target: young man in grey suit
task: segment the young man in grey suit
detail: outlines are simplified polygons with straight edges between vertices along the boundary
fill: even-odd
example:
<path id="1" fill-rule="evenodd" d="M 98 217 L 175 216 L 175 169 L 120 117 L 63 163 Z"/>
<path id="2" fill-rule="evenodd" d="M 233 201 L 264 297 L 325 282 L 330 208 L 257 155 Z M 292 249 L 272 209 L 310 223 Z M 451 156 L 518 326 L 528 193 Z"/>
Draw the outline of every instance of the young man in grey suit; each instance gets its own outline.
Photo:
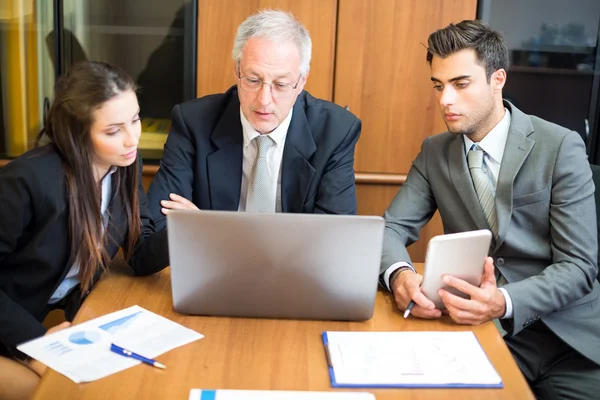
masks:
<path id="1" fill-rule="evenodd" d="M 458 297 L 444 290 L 440 293 L 449 315 L 457 323 L 474 325 L 496 319 L 506 332 L 504 339 L 536 396 L 547 399 L 564 398 L 588 399 L 598 398 L 600 391 L 600 306 L 596 259 L 597 247 L 594 188 L 583 141 L 577 133 L 524 113 L 502 98 L 502 90 L 507 78 L 508 51 L 501 35 L 479 21 L 464 21 L 435 32 L 429 36 L 427 58 L 431 68 L 431 80 L 448 132 L 427 138 L 411 168 L 406 181 L 385 214 L 386 225 L 381 270 L 382 283 L 393 292 L 398 309 L 405 310 L 411 300 L 416 302 L 411 315 L 423 318 L 438 318 L 443 314 L 420 291 L 421 276 L 411 266 L 406 247 L 418 239 L 419 232 L 437 210 L 441 213 L 445 234 L 490 228 L 494 237 L 486 262 L 481 287 L 476 287 L 454 277 L 446 276 L 445 283 L 470 295 L 469 300 Z"/>
<path id="2" fill-rule="evenodd" d="M 312 46 L 309 34 L 305 27 L 290 14 L 279 11 L 265 10 L 249 17 L 239 26 L 234 43 L 232 70 L 238 83 L 225 93 L 207 96 L 175 106 L 172 113 L 173 124 L 166 143 L 160 168 L 149 190 L 149 208 L 159 230 L 165 226 L 164 213 L 171 209 L 191 209 L 270 212 L 356 214 L 356 194 L 354 172 L 354 149 L 361 130 L 360 120 L 344 109 L 330 102 L 314 98 L 303 89 L 308 77 Z"/>

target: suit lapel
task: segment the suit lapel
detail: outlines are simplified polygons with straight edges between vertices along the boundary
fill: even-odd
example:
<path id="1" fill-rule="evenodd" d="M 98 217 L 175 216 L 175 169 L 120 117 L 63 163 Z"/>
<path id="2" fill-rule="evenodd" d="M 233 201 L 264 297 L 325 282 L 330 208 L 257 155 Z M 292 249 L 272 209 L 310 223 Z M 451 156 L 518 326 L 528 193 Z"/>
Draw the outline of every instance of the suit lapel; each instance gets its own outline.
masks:
<path id="1" fill-rule="evenodd" d="M 123 201 L 122 197 L 118 192 L 116 173 L 112 175 L 111 184 L 111 198 L 108 205 L 109 217 L 109 222 L 107 226 L 107 233 L 109 239 L 107 243 L 107 250 L 111 255 L 116 252 L 123 242 L 126 235 L 126 231 L 128 224 L 124 210 Z M 137 210 L 132 210 L 132 212 L 137 212 Z"/>
<path id="2" fill-rule="evenodd" d="M 453 184 L 470 215 L 478 229 L 489 229 L 489 227 L 475 191 L 467 164 L 464 148 L 464 143 L 462 135 L 455 135 L 454 140 L 448 148 L 449 153 L 448 157 L 450 174 Z"/>
<path id="3" fill-rule="evenodd" d="M 499 173 L 496 191 L 496 209 L 498 221 L 498 239 L 494 251 L 498 250 L 504 240 L 512 214 L 513 185 L 515 178 L 532 149 L 535 142 L 527 137 L 533 130 L 533 126 L 528 116 L 524 114 L 509 103 L 505 101 L 505 106 L 511 111 L 511 123 L 503 156 Z"/>
<path id="4" fill-rule="evenodd" d="M 308 160 L 316 150 L 316 146 L 304 111 L 305 97 L 305 93 L 299 97 L 294 106 L 292 118 L 286 138 L 282 162 L 281 190 L 282 212 L 302 212 L 303 207 L 310 185 L 315 174 L 315 170 Z"/>
<path id="5" fill-rule="evenodd" d="M 212 210 L 222 210 L 237 211 L 239 205 L 243 157 L 243 135 L 240 117 L 240 105 L 236 92 L 211 135 L 211 140 L 218 149 L 207 157 L 207 169 L 211 206 Z"/>
<path id="6" fill-rule="evenodd" d="M 112 175 L 111 184 L 111 197 L 108 206 L 108 212 L 109 220 L 106 228 L 106 232 L 103 239 L 106 247 L 106 250 L 111 259 L 115 256 L 121 246 L 125 244 L 124 242 L 127 235 L 128 222 L 124 211 L 123 200 L 121 195 L 118 191 L 116 173 Z M 92 283 L 97 281 L 100 277 L 103 271 L 99 268 L 94 275 Z M 138 212 L 138 210 L 132 210 L 132 212 Z"/>

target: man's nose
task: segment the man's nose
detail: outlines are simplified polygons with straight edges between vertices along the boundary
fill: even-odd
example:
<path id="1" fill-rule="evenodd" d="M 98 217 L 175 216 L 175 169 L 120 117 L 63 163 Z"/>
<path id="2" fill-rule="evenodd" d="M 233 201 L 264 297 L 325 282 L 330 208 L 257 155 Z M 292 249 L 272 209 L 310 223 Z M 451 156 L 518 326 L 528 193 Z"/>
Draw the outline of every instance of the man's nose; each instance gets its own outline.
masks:
<path id="1" fill-rule="evenodd" d="M 450 86 L 446 86 L 442 91 L 441 93 L 439 102 L 442 107 L 455 104 L 456 100 L 456 91 Z"/>
<path id="2" fill-rule="evenodd" d="M 261 105 L 266 105 L 270 104 L 272 100 L 271 85 L 266 83 L 263 83 L 261 88 L 259 91 L 258 96 L 258 100 Z"/>

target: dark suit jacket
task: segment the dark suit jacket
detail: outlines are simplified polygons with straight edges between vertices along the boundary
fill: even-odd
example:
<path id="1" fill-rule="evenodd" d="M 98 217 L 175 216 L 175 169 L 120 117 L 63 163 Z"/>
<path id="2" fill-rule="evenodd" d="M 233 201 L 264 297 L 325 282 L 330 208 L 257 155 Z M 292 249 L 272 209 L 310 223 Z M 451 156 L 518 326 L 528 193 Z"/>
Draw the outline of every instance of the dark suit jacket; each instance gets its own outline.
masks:
<path id="1" fill-rule="evenodd" d="M 498 219 L 498 239 L 492 242 L 489 254 L 508 283 L 504 286 L 513 303 L 513 319 L 501 321 L 505 330 L 514 336 L 540 319 L 561 339 L 583 355 L 600 365 L 600 286 L 597 280 L 597 239 L 593 181 L 583 142 L 577 133 L 533 116 L 526 115 L 511 104 L 504 102 L 511 113 L 511 122 L 496 187 L 496 207 Z M 489 228 L 475 191 L 468 169 L 462 136 L 446 132 L 426 139 L 409 172 L 407 179 L 385 214 L 386 223 L 381 272 L 397 261 L 410 261 L 406 247 L 417 239 L 422 226 L 439 210 L 446 234 Z"/>
<path id="2" fill-rule="evenodd" d="M 59 156 L 52 146 L 44 146 L 28 152 L 16 159 L 0 170 L 0 347 L 3 353 L 20 357 L 24 355 L 15 351 L 16 345 L 44 334 L 46 330 L 41 323 L 51 309 L 47 302 L 72 266 L 69 227 L 69 214 L 64 170 Z M 138 189 L 140 204 L 139 210 L 142 221 L 142 234 L 130 263 L 137 274 L 147 274 L 168 265 L 168 253 L 165 233 L 154 234 L 155 228 L 147 210 L 147 201 L 141 182 L 141 169 L 140 165 L 140 184 Z M 110 256 L 114 256 L 124 241 L 127 230 L 127 222 L 124 216 L 121 197 L 114 186 L 109 206 L 110 217 L 107 232 L 114 240 L 108 242 L 107 249 Z M 75 289 L 68 297 L 69 317 L 73 317 L 82 299 L 79 290 Z"/>
<path id="3" fill-rule="evenodd" d="M 237 211 L 239 203 L 243 160 L 243 133 L 240 118 L 240 103 L 235 85 L 225 93 L 207 96 L 175 106 L 172 112 L 173 124 L 166 143 L 159 170 L 149 190 L 149 208 L 158 229 L 164 229 L 165 219 L 161 212 L 160 200 L 168 199 L 169 193 L 176 193 L 190 200 L 200 209 Z M 313 213 L 356 214 L 356 196 L 354 172 L 354 149 L 360 135 L 361 123 L 354 115 L 333 103 L 317 99 L 304 91 L 297 98 L 286 140 L 282 162 L 281 191 L 282 211 L 293 213 Z"/>

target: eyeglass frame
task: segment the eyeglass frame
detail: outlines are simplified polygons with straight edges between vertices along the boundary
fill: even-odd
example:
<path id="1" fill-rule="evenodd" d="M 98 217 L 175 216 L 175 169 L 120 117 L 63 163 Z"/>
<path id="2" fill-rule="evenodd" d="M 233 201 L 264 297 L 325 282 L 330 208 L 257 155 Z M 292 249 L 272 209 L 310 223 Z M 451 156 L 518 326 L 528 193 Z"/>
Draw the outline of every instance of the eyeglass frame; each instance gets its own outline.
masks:
<path id="1" fill-rule="evenodd" d="M 261 91 L 264 85 L 270 85 L 270 92 L 273 97 L 278 97 L 274 94 L 273 87 L 273 82 L 269 83 L 259 78 L 254 78 L 251 76 L 241 76 L 241 72 L 238 68 L 238 77 L 240 84 L 241 89 L 247 92 L 252 93 L 257 93 Z M 261 84 L 256 91 L 247 90 L 243 87 L 241 82 L 243 78 L 252 78 L 258 80 Z M 285 83 L 286 87 L 288 86 L 292 88 L 291 92 L 286 93 L 282 93 L 284 97 L 290 95 L 297 87 L 303 75 L 301 73 L 296 83 L 292 85 L 291 83 Z M 281 96 L 281 92 L 280 93 Z"/>

